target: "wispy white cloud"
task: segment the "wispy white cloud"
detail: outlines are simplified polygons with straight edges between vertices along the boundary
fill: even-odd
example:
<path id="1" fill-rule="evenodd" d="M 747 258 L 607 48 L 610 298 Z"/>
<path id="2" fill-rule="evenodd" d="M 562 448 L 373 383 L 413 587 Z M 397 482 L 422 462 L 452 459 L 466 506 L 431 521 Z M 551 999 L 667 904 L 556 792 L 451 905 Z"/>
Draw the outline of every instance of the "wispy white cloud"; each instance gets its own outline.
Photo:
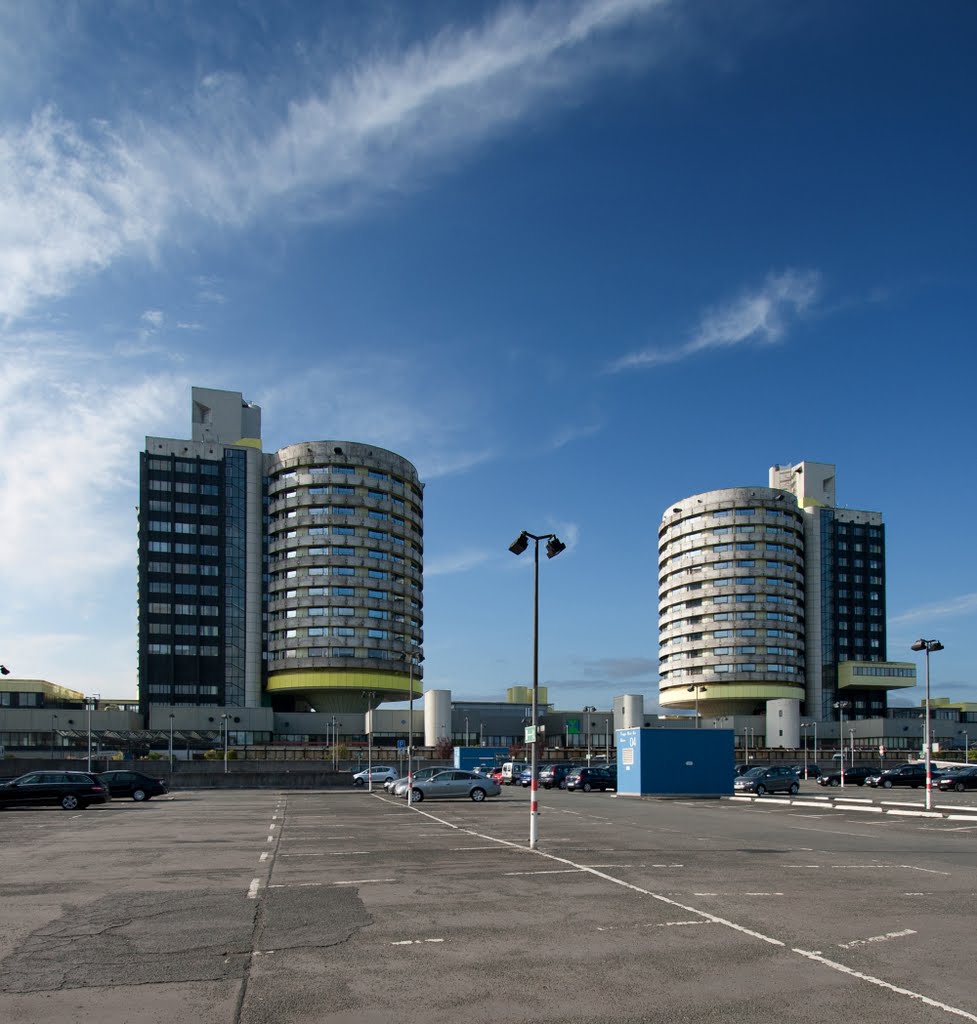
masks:
<path id="1" fill-rule="evenodd" d="M 943 619 L 956 617 L 977 613 L 977 593 L 970 593 L 910 609 L 888 619 L 889 626 L 899 626 L 917 622 L 934 624 Z"/>
<path id="2" fill-rule="evenodd" d="M 777 343 L 783 339 L 790 323 L 808 311 L 817 300 L 821 289 L 820 274 L 813 270 L 788 270 L 783 272 L 769 275 L 758 289 L 743 294 L 726 304 L 707 311 L 688 340 L 677 347 L 652 347 L 618 358 L 607 367 L 607 372 L 617 372 L 674 363 L 708 350 L 747 344 L 761 345 Z"/>
<path id="3" fill-rule="evenodd" d="M 575 441 L 593 437 L 601 431 L 602 425 L 597 422 L 580 426 L 566 426 L 560 429 L 550 438 L 547 446 L 548 450 L 558 450 Z"/>
<path id="4" fill-rule="evenodd" d="M 407 51 L 363 58 L 323 83 L 291 80 L 290 95 L 273 94 L 272 87 L 217 68 L 204 74 L 194 94 L 183 98 L 184 117 L 167 123 L 135 109 L 82 126 L 50 107 L 36 111 L 29 123 L 0 128 L 0 314 L 0 319 L 20 316 L 43 300 L 65 294 L 82 278 L 137 250 L 151 255 L 162 241 L 182 231 L 199 232 L 208 224 L 242 226 L 269 215 L 321 219 L 346 216 L 385 192 L 410 190 L 500 131 L 555 102 L 564 103 L 582 83 L 624 61 L 608 34 L 667 4 L 665 0 L 566 1 L 504 7 L 476 27 L 449 29 Z M 200 297 L 221 302 L 221 290 L 204 284 Z M 642 48 L 646 63 L 659 56 L 651 39 Z"/>
<path id="5" fill-rule="evenodd" d="M 486 550 L 468 549 L 447 555 L 435 556 L 426 560 L 424 570 L 426 576 L 438 576 L 465 572 L 477 567 L 483 565 L 495 556 Z"/>
<path id="6" fill-rule="evenodd" d="M 97 591 L 101 574 L 134 563 L 138 474 L 134 468 L 148 428 L 165 420 L 176 395 L 182 397 L 186 389 L 169 376 L 119 380 L 112 371 L 111 360 L 98 361 L 66 344 L 24 354 L 8 349 L 0 381 L 0 449 L 5 453 L 0 468 L 0 576 L 4 579 L 3 608 L 32 607 L 41 595 L 49 614 L 56 615 L 58 601 L 72 602 L 81 594 Z M 39 430 L 32 409 L 44 416 Z"/>

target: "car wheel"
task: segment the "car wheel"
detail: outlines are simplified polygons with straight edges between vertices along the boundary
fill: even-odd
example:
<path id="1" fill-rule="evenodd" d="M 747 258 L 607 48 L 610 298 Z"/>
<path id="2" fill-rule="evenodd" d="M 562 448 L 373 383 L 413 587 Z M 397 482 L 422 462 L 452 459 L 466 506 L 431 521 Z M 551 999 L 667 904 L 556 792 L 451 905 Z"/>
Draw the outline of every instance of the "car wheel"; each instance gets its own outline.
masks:
<path id="1" fill-rule="evenodd" d="M 830 787 L 836 787 L 840 786 L 840 780 L 836 778 L 832 778 L 829 783 Z"/>
<path id="2" fill-rule="evenodd" d="M 471 791 L 470 796 L 473 802 L 480 802 L 484 801 L 486 797 L 486 793 L 483 789 L 476 787 Z"/>
<path id="3" fill-rule="evenodd" d="M 965 784 L 959 781 L 954 784 L 954 790 L 957 792 L 963 792 L 966 788 Z"/>
<path id="4" fill-rule="evenodd" d="M 799 791 L 799 785 L 796 783 L 792 783 L 789 788 L 790 795 L 796 795 Z"/>
<path id="5" fill-rule="evenodd" d="M 60 801 L 60 806 L 66 810 L 75 810 L 80 808 L 81 806 L 80 802 L 77 796 L 73 794 L 64 794 Z"/>
<path id="6" fill-rule="evenodd" d="M 891 789 L 893 784 L 890 779 L 885 779 L 887 780 L 883 780 L 881 784 L 883 788 Z"/>
<path id="7" fill-rule="evenodd" d="M 581 788 L 585 793 L 591 791 L 593 786 L 588 782 L 584 782 Z"/>
<path id="8" fill-rule="evenodd" d="M 567 789 L 567 785 L 565 780 L 562 780 L 559 785 L 559 788 L 565 790 Z"/>
<path id="9" fill-rule="evenodd" d="M 139 802 L 147 800 L 148 798 L 145 790 L 136 788 L 133 792 L 132 795 L 133 800 Z"/>
<path id="10" fill-rule="evenodd" d="M 418 803 L 423 801 L 424 797 L 423 792 L 419 789 L 415 788 L 412 792 L 411 801 L 413 803 Z"/>
<path id="11" fill-rule="evenodd" d="M 766 787 L 762 784 L 758 784 L 755 790 L 755 794 L 760 797 L 766 793 Z"/>
<path id="12" fill-rule="evenodd" d="M 362 787 L 364 784 L 364 780 L 354 778 L 353 782 L 354 786 L 357 786 Z"/>
<path id="13" fill-rule="evenodd" d="M 912 789 L 916 789 L 919 788 L 919 784 L 918 783 L 914 783 L 910 785 Z"/>

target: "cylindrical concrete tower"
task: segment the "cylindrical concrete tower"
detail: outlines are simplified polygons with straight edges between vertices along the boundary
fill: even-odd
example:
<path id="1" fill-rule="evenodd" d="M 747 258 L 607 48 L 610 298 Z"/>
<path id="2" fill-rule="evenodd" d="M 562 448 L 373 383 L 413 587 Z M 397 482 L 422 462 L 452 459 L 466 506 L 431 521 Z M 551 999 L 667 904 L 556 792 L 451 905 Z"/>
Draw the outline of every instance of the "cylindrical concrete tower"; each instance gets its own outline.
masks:
<path id="1" fill-rule="evenodd" d="M 424 746 L 435 747 L 439 741 L 445 738 L 450 738 L 452 730 L 451 705 L 451 690 L 427 690 L 424 695 Z"/>
<path id="2" fill-rule="evenodd" d="M 702 716 L 762 713 L 766 701 L 774 699 L 803 700 L 805 625 L 804 602 L 804 525 L 793 494 L 781 490 L 756 487 L 717 490 L 687 497 L 665 510 L 659 532 L 659 627 L 660 703 L 668 708 L 698 709 Z"/>
<path id="3" fill-rule="evenodd" d="M 360 711 L 387 701 L 408 699 L 411 675 L 415 697 L 421 693 L 423 520 L 422 487 L 412 463 L 382 448 L 342 441 L 321 441 L 291 445 L 266 458 L 265 471 L 268 482 L 268 692 L 281 710 Z"/>

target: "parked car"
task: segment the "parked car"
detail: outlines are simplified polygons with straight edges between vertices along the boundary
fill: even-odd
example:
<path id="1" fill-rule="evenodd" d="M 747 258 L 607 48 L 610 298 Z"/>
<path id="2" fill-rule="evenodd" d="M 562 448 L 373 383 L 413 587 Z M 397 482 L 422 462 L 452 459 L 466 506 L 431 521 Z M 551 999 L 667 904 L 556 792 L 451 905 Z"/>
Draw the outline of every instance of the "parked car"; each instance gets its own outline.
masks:
<path id="1" fill-rule="evenodd" d="M 803 763 L 793 764 L 789 766 L 798 774 L 799 779 L 804 780 L 806 770 L 806 778 L 816 780 L 820 778 L 822 774 L 820 767 L 815 763 L 809 761 L 806 767 Z"/>
<path id="2" fill-rule="evenodd" d="M 437 774 L 447 770 L 445 766 L 431 766 L 419 769 L 413 772 L 413 781 L 428 779 Z M 394 796 L 405 796 L 407 791 L 408 783 L 408 778 L 404 776 L 395 780 L 391 780 L 389 790 Z M 387 786 L 386 781 L 383 785 Z"/>
<path id="3" fill-rule="evenodd" d="M 451 769 L 441 771 L 428 778 L 420 780 L 415 779 L 412 791 L 412 802 L 416 803 L 429 798 L 454 797 L 468 797 L 475 802 L 480 802 L 491 796 L 498 796 L 501 792 L 501 786 L 491 780 L 466 770 Z"/>
<path id="4" fill-rule="evenodd" d="M 607 765 L 606 767 L 578 767 L 567 775 L 565 788 L 571 792 L 578 790 L 588 792 L 598 788 L 602 793 L 608 789 L 617 789 L 617 784 L 616 770 Z"/>
<path id="5" fill-rule="evenodd" d="M 502 784 L 502 768 L 499 766 L 489 772 L 489 778 L 497 784 L 501 786 Z"/>
<path id="6" fill-rule="evenodd" d="M 503 763 L 501 771 L 501 783 L 505 785 L 512 785 L 517 783 L 520 775 L 523 771 L 529 767 L 528 763 L 524 761 L 511 761 Z"/>
<path id="7" fill-rule="evenodd" d="M 735 764 L 734 769 L 734 774 L 737 778 L 754 768 L 759 767 L 770 767 L 767 763 L 752 761 L 754 762 L 744 762 Z"/>
<path id="8" fill-rule="evenodd" d="M 146 801 L 155 796 L 166 795 L 168 791 L 168 785 L 164 779 L 154 778 L 139 772 L 126 770 L 112 770 L 99 773 L 102 780 L 106 782 L 112 797 L 130 797 L 137 802 Z"/>
<path id="9" fill-rule="evenodd" d="M 66 810 L 86 809 L 92 803 L 108 803 L 112 798 L 108 787 L 97 774 L 73 771 L 39 771 L 26 774 L 0 785 L 0 808 L 20 806 L 59 805 Z"/>
<path id="10" fill-rule="evenodd" d="M 798 774 L 792 768 L 785 766 L 757 766 L 736 778 L 734 782 L 734 793 L 754 793 L 759 796 L 763 795 L 768 792 L 787 792 L 793 795 L 800 790 Z"/>
<path id="11" fill-rule="evenodd" d="M 918 788 L 926 785 L 926 763 L 917 763 L 907 764 L 880 772 L 876 771 L 867 780 L 868 785 L 874 788 L 891 788 L 895 786 Z M 938 771 L 934 766 L 931 770 L 931 776 L 935 781 L 939 776 Z"/>
<path id="12" fill-rule="evenodd" d="M 539 771 L 539 784 L 545 789 L 557 788 L 566 789 L 566 778 L 581 766 L 561 763 L 546 765 Z"/>
<path id="13" fill-rule="evenodd" d="M 861 766 L 856 766 L 844 769 L 844 785 L 855 785 L 860 787 L 864 786 L 869 778 L 878 774 L 878 769 Z M 818 784 L 822 786 L 839 787 L 843 778 L 840 769 L 834 769 L 822 774 L 817 779 Z"/>
<path id="14" fill-rule="evenodd" d="M 977 766 L 964 766 L 943 773 L 938 782 L 938 786 L 941 791 L 953 790 L 959 792 L 970 789 L 977 789 Z"/>
<path id="15" fill-rule="evenodd" d="M 389 766 L 375 765 L 370 768 L 365 769 L 353 775 L 353 782 L 354 786 L 364 786 L 372 779 L 373 783 L 381 783 L 388 779 L 396 779 L 398 776 L 397 770 Z"/>

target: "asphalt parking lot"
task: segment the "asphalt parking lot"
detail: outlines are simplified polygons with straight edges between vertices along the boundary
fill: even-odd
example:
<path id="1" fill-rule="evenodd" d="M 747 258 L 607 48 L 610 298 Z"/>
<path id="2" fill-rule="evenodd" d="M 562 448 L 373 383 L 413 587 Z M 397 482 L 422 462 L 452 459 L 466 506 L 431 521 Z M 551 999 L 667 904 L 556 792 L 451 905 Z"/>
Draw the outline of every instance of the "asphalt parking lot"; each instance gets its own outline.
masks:
<path id="1" fill-rule="evenodd" d="M 921 817 L 923 794 L 852 790 L 847 806 L 805 782 L 801 800 L 639 801 L 596 793 L 541 792 L 540 849 L 528 851 L 528 790 L 508 789 L 495 801 L 428 801 L 412 809 L 378 791 L 197 791 L 143 804 L 122 800 L 82 812 L 27 808 L 0 814 L 0 1017 L 4 1022 L 131 1024 L 319 1024 L 391 1022 L 759 1022 L 855 1020 L 865 1024 L 977 1019 L 973 925 L 977 899 L 977 798 L 970 794 L 938 794 L 933 800 L 955 816 Z M 907 813 L 880 813 L 882 800 Z"/>

